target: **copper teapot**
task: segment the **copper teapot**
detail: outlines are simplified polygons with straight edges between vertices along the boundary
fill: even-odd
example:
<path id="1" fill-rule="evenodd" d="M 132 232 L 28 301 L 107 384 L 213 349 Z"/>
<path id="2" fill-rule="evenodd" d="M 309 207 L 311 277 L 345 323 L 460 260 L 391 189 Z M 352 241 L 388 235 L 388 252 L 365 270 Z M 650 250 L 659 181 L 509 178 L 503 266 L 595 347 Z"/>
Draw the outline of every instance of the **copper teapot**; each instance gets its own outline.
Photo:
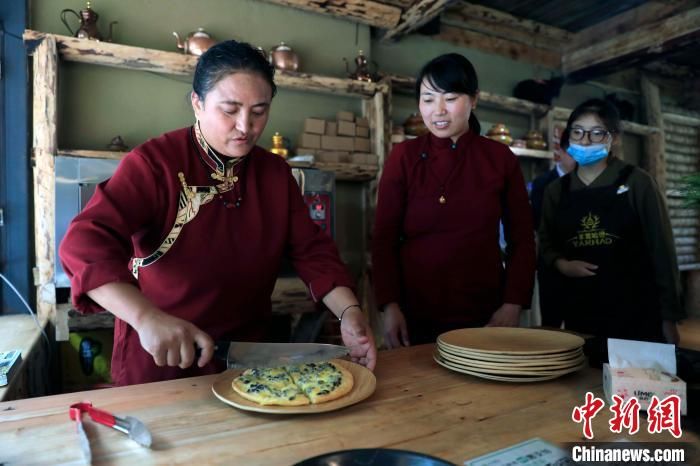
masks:
<path id="1" fill-rule="evenodd" d="M 299 66 L 299 59 L 297 54 L 284 42 L 280 42 L 280 44 L 272 49 L 271 50 L 269 56 L 269 61 L 276 69 L 290 71 L 297 71 Z"/>
<path id="2" fill-rule="evenodd" d="M 348 72 L 348 78 L 356 80 L 370 82 L 377 82 L 380 78 L 377 72 L 378 65 L 373 61 L 369 62 L 364 55 L 362 50 L 359 50 L 359 55 L 354 59 L 355 67 L 355 71 L 350 73 L 347 59 L 343 58 L 346 68 L 346 72 Z M 370 65 L 374 67 L 374 71 L 370 70 Z"/>
<path id="3" fill-rule="evenodd" d="M 99 16 L 95 11 L 91 9 L 91 3 L 88 1 L 85 9 L 81 9 L 79 13 L 71 9 L 65 9 L 61 11 L 61 20 L 69 31 L 71 35 L 75 37 L 98 41 L 103 41 L 112 42 L 112 35 L 113 25 L 118 23 L 117 21 L 109 22 L 109 34 L 106 39 L 101 35 L 97 26 L 97 21 Z M 71 13 L 77 17 L 80 22 L 78 29 L 74 32 L 68 23 L 66 16 L 67 13 Z"/>
<path id="4" fill-rule="evenodd" d="M 177 40 L 177 47 L 187 53 L 197 56 L 201 56 L 207 49 L 218 42 L 208 33 L 201 27 L 195 31 L 188 34 L 184 41 L 181 40 L 177 32 L 173 32 L 173 34 Z"/>

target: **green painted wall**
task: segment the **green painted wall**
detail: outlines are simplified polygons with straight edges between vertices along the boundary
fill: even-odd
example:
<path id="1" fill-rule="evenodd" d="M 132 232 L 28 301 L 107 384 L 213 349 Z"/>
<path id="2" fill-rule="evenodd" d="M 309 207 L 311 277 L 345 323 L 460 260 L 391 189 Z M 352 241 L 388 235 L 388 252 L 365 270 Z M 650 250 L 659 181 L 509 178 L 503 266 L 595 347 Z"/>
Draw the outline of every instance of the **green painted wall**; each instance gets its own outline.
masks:
<path id="1" fill-rule="evenodd" d="M 324 75 L 345 76 L 343 57 L 352 59 L 360 49 L 378 63 L 380 71 L 413 76 L 425 62 L 442 53 L 459 52 L 468 57 L 476 67 L 482 90 L 508 96 L 517 82 L 531 77 L 548 78 L 551 70 L 475 50 L 458 47 L 423 36 L 409 36 L 396 43 L 381 43 L 370 38 L 370 28 L 349 21 L 252 0 L 92 0 L 92 8 L 100 14 L 99 27 L 106 34 L 108 22 L 118 21 L 114 28 L 113 42 L 168 51 L 177 51 L 172 31 L 177 31 L 182 36 L 201 26 L 219 40 L 233 38 L 269 49 L 284 40 L 300 55 L 300 70 Z M 59 148 L 104 150 L 113 136 L 120 135 L 132 147 L 163 132 L 191 124 L 193 118 L 188 96 L 191 81 L 187 78 L 72 63 L 61 63 L 59 74 Z M 269 148 L 273 132 L 279 131 L 294 143 L 306 117 L 333 118 L 338 110 L 348 110 L 360 113 L 360 99 L 322 95 L 281 89 L 273 104 L 270 122 L 259 144 Z M 364 248 L 362 189 L 358 183 L 338 182 L 337 239 L 342 256 L 357 274 L 361 269 Z M 60 20 L 61 9 L 68 8 L 79 10 L 86 4 L 79 0 L 31 0 L 31 29 L 66 35 L 70 34 Z M 514 136 L 520 137 L 528 130 L 530 122 L 528 118 L 500 112 L 482 105 L 477 112 L 485 131 L 491 124 L 502 121 L 509 125 Z M 395 95 L 393 117 L 396 123 L 402 123 L 416 108 L 413 97 Z M 527 179 L 547 168 L 547 163 L 522 160 L 523 169 Z M 568 101 L 579 101 L 590 94 L 590 88 L 564 90 Z"/>

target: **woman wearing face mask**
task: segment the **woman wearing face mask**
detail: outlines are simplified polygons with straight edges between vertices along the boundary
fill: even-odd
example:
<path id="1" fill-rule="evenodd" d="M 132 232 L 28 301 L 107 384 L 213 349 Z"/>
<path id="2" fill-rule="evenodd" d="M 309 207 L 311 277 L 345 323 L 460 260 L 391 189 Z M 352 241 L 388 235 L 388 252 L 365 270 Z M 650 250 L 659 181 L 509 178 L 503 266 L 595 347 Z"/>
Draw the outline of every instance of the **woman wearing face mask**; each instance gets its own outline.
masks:
<path id="1" fill-rule="evenodd" d="M 518 160 L 505 145 L 480 136 L 480 125 L 474 113 L 478 98 L 477 76 L 471 63 L 459 54 L 448 54 L 436 58 L 423 67 L 416 81 L 416 97 L 428 134 L 396 145 L 385 165 L 380 182 L 372 248 L 373 280 L 377 302 L 383 311 L 385 342 L 388 347 L 433 342 L 440 333 L 456 328 L 486 326 L 518 326 L 520 309 L 530 304 L 535 268 L 534 236 L 531 210 Z M 504 259 L 499 246 L 499 226 L 501 220 L 508 245 Z"/>
<path id="2" fill-rule="evenodd" d="M 569 117 L 561 144 L 577 162 L 577 169 L 549 185 L 545 193 L 542 222 L 539 231 L 542 259 L 559 271 L 558 302 L 563 313 L 566 328 L 601 337 L 603 350 L 605 337 L 678 343 L 676 322 L 685 316 L 680 304 L 679 276 L 671 228 L 664 202 L 652 178 L 645 172 L 615 157 L 615 148 L 620 136 L 620 121 L 616 108 L 604 100 L 592 99 L 578 106 Z"/>
<path id="3" fill-rule="evenodd" d="M 373 369 L 377 357 L 372 335 L 351 288 L 352 283 L 331 239 L 312 222 L 287 162 L 255 145 L 265 127 L 276 90 L 273 66 L 251 45 L 228 40 L 213 47 L 198 59 L 190 98 L 195 116 L 195 125 L 164 134 L 135 148 L 123 159 L 112 178 L 101 184 L 84 210 L 73 221 L 58 251 L 64 268 L 70 277 L 73 303 L 78 310 L 88 313 L 105 309 L 116 316 L 111 375 L 117 386 L 213 373 L 224 369 L 223 362 L 212 360 L 214 340 L 264 340 L 271 316 L 270 298 L 283 254 L 287 253 L 316 300 L 322 300 L 341 321 L 341 334 L 354 359 Z M 196 359 L 195 345 L 202 351 Z"/>

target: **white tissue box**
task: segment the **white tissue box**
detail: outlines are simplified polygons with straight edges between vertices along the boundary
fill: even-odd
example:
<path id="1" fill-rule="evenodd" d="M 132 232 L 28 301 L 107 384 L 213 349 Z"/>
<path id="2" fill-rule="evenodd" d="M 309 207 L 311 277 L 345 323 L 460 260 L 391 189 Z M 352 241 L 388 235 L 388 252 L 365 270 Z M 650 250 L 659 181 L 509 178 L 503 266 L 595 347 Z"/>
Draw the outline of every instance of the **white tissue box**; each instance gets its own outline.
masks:
<path id="1" fill-rule="evenodd" d="M 629 368 L 612 368 L 607 362 L 603 367 L 603 380 L 604 392 L 608 403 L 613 403 L 612 396 L 617 395 L 626 400 L 632 397 L 636 398 L 639 402 L 641 409 L 647 409 L 654 394 L 661 401 L 671 395 L 678 395 L 681 400 L 681 415 L 687 414 L 687 406 L 686 383 L 679 377 L 657 369 Z"/>

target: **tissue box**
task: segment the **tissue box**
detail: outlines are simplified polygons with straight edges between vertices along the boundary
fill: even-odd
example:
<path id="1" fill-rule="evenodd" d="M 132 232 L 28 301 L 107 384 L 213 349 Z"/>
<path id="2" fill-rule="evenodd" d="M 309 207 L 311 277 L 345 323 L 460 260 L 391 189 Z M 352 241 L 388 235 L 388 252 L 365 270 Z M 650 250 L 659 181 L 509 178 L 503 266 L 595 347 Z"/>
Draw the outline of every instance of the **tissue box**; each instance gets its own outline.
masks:
<path id="1" fill-rule="evenodd" d="M 613 403 L 612 396 L 617 395 L 625 399 L 635 397 L 639 402 L 641 409 L 647 409 L 651 401 L 651 397 L 655 395 L 661 402 L 670 395 L 678 395 L 681 400 L 681 415 L 687 415 L 687 404 L 686 383 L 677 376 L 655 369 L 629 368 L 613 368 L 608 364 L 603 365 L 603 383 L 605 395 L 609 403 Z"/>

